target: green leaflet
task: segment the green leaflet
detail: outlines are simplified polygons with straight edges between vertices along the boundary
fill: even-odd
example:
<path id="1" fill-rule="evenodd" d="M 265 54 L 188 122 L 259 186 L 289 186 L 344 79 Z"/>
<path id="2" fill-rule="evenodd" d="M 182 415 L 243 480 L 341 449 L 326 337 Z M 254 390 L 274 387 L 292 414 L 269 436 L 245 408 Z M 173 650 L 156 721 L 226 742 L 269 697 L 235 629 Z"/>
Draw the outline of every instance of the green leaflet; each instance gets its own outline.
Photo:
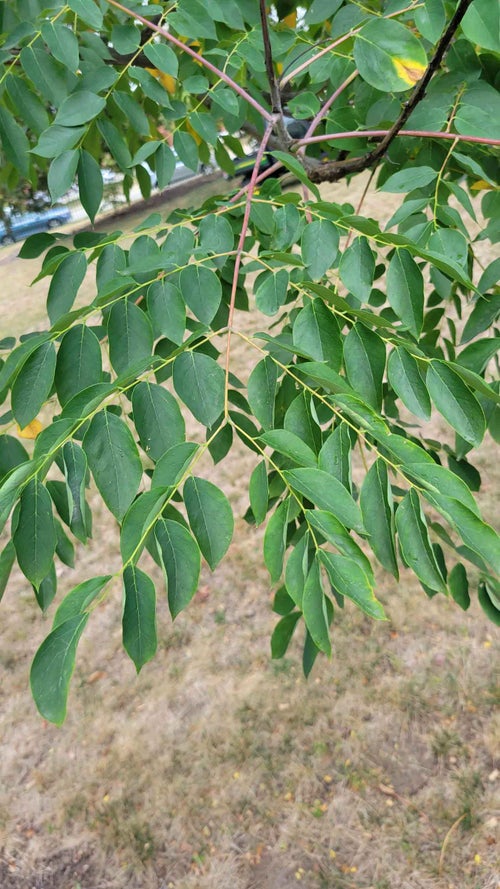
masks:
<path id="1" fill-rule="evenodd" d="M 418 339 L 422 329 L 424 314 L 424 287 L 423 276 L 417 264 L 409 252 L 405 250 L 396 250 L 389 264 L 387 272 L 387 293 L 390 304 L 407 329 Z"/>
<path id="2" fill-rule="evenodd" d="M 42 716 L 50 722 L 60 725 L 64 722 L 70 681 L 74 670 L 77 645 L 88 620 L 88 614 L 79 614 L 56 626 L 43 642 L 36 654 L 32 664 L 30 676 L 31 691 L 37 707 Z"/>
<path id="3" fill-rule="evenodd" d="M 87 461 L 84 451 L 72 440 L 63 445 L 62 454 L 67 485 L 68 509 L 68 524 L 72 532 L 82 543 L 86 543 L 89 532 L 87 525 L 86 515 L 87 509 L 85 499 L 85 488 L 88 474 Z"/>
<path id="4" fill-rule="evenodd" d="M 250 504 L 255 521 L 257 525 L 262 524 L 267 514 L 268 506 L 268 499 L 269 495 L 266 465 L 264 461 L 261 461 L 252 472 L 249 484 L 249 494 Z"/>
<path id="5" fill-rule="evenodd" d="M 91 421 L 83 440 L 83 445 L 93 477 L 104 501 L 116 518 L 121 521 L 137 492 L 142 476 L 142 464 L 132 434 L 124 422 L 113 413 L 103 410 L 96 414 Z"/>
<path id="6" fill-rule="evenodd" d="M 342 254 L 339 269 L 339 274 L 342 282 L 349 292 L 361 303 L 368 301 L 372 288 L 375 269 L 375 258 L 366 238 L 361 236 L 354 239 L 352 243 Z"/>
<path id="7" fill-rule="evenodd" d="M 438 410 L 451 426 L 467 441 L 478 447 L 484 436 L 486 423 L 483 411 L 479 403 L 468 387 L 454 370 L 449 367 L 445 362 L 433 359 L 430 363 L 427 375 L 427 387 L 431 398 Z"/>
<path id="8" fill-rule="evenodd" d="M 309 562 L 308 557 L 308 551 L 310 536 L 308 530 L 296 544 L 292 550 L 286 564 L 285 573 L 285 583 L 287 591 L 289 595 L 297 607 L 302 611 L 302 603 L 306 578 L 308 573 Z"/>
<path id="9" fill-rule="evenodd" d="M 334 265 L 338 253 L 339 239 L 339 229 L 330 221 L 321 219 L 310 222 L 304 229 L 301 240 L 301 246 L 302 258 L 307 269 L 307 273 L 313 281 L 318 281 L 323 277 L 326 271 Z"/>
<path id="10" fill-rule="evenodd" d="M 304 587 L 302 602 L 302 610 L 306 626 L 316 646 L 327 655 L 331 657 L 331 643 L 329 633 L 329 624 L 324 592 L 322 584 L 319 559 L 315 558 L 307 575 Z"/>
<path id="11" fill-rule="evenodd" d="M 3 597 L 16 556 L 15 546 L 12 540 L 9 540 L 0 553 L 0 602 Z"/>
<path id="12" fill-rule="evenodd" d="M 16 167 L 23 176 L 27 176 L 29 171 L 29 152 L 30 148 L 29 143 L 24 131 L 21 127 L 5 109 L 0 107 L 0 140 L 5 157 Z"/>
<path id="13" fill-rule="evenodd" d="M 54 324 L 61 317 L 72 308 L 75 298 L 87 272 L 87 261 L 83 252 L 79 251 L 70 254 L 61 262 L 53 276 L 47 298 L 47 310 L 51 323 Z"/>
<path id="14" fill-rule="evenodd" d="M 201 564 L 200 551 L 196 542 L 187 529 L 177 522 L 167 519 L 160 519 L 155 526 L 155 536 L 166 580 L 169 607 L 173 620 L 189 604 L 197 588 Z"/>
<path id="15" fill-rule="evenodd" d="M 153 331 L 155 337 L 165 336 L 174 343 L 178 345 L 182 342 L 186 326 L 186 312 L 185 305 L 180 289 L 173 284 L 164 279 L 154 282 L 148 289 L 147 298 L 148 313 L 152 323 Z"/>
<path id="16" fill-rule="evenodd" d="M 285 301 L 288 289 L 289 281 L 289 274 L 285 269 L 281 269 L 275 273 L 265 273 L 257 279 L 255 293 L 255 300 L 257 308 L 264 314 L 270 316 L 276 314 L 281 306 Z"/>
<path id="17" fill-rule="evenodd" d="M 176 393 L 193 414 L 195 418 L 208 427 L 212 426 L 224 409 L 224 399 L 225 377 L 223 369 L 219 366 L 213 358 L 200 352 L 187 351 L 176 357 L 173 366 L 173 382 Z"/>
<path id="18" fill-rule="evenodd" d="M 319 555 L 334 588 L 338 593 L 350 599 L 365 613 L 374 619 L 385 620 L 386 618 L 382 605 L 375 597 L 369 579 L 357 562 L 343 555 L 332 554 L 321 549 Z"/>
<path id="19" fill-rule="evenodd" d="M 63 335 L 58 352 L 55 373 L 55 382 L 56 390 L 60 403 L 63 407 L 75 396 L 95 383 L 99 383 L 102 378 L 102 361 L 99 341 L 93 332 L 85 325 L 76 325 Z"/>
<path id="20" fill-rule="evenodd" d="M 52 629 L 54 629 L 68 620 L 82 615 L 89 607 L 106 585 L 111 579 L 111 575 L 105 575 L 103 576 L 98 576 L 82 582 L 72 589 L 65 597 L 57 609 L 53 621 Z"/>
<path id="21" fill-rule="evenodd" d="M 276 583 L 282 575 L 284 555 L 286 550 L 286 541 L 287 533 L 289 504 L 288 500 L 284 500 L 279 505 L 269 520 L 265 531 L 263 547 L 264 559 L 267 568 L 270 574 L 272 583 Z"/>
<path id="22" fill-rule="evenodd" d="M 53 56 L 72 72 L 76 73 L 79 62 L 79 48 L 77 38 L 71 29 L 59 23 L 47 22 L 42 25 L 41 32 L 42 38 L 48 46 Z"/>
<path id="23" fill-rule="evenodd" d="M 101 171 L 99 166 L 93 157 L 85 149 L 80 149 L 80 157 L 77 169 L 80 201 L 86 212 L 91 222 L 93 222 L 101 204 L 103 193 L 103 183 Z"/>
<path id="24" fill-rule="evenodd" d="M 106 103 L 104 98 L 97 95 L 86 90 L 79 90 L 66 98 L 61 104 L 55 119 L 56 125 L 72 127 L 86 123 L 98 115 L 103 109 Z"/>
<path id="25" fill-rule="evenodd" d="M 335 372 L 339 372 L 342 364 L 342 340 L 340 328 L 335 316 L 321 299 L 313 299 L 298 313 L 293 326 L 293 343 L 304 353 L 319 362 L 327 362 Z"/>
<path id="26" fill-rule="evenodd" d="M 369 535 L 370 546 L 380 562 L 395 578 L 399 580 L 399 572 L 396 557 L 394 515 L 392 494 L 385 462 L 380 457 L 370 468 L 364 479 L 360 494 L 360 504 L 364 523 Z"/>
<path id="27" fill-rule="evenodd" d="M 341 482 L 324 471 L 316 468 L 302 468 L 294 470 L 286 470 L 283 474 L 288 484 L 311 501 L 319 508 L 330 512 L 339 519 L 342 524 L 361 533 L 365 532 L 359 508 Z"/>
<path id="28" fill-rule="evenodd" d="M 490 564 L 496 574 L 500 574 L 500 538 L 493 528 L 461 502 L 451 497 L 442 494 L 433 493 L 426 491 L 424 496 L 450 523 L 460 535 L 466 546 L 482 557 L 486 563 Z"/>
<path id="29" fill-rule="evenodd" d="M 421 375 L 417 362 L 413 356 L 403 348 L 397 347 L 390 353 L 387 369 L 389 382 L 406 407 L 417 416 L 425 420 L 430 419 L 431 409 L 431 403 L 424 380 Z"/>
<path id="30" fill-rule="evenodd" d="M 155 487 L 154 489 L 140 493 L 127 510 L 123 520 L 120 535 L 120 548 L 122 559 L 124 564 L 130 563 L 135 566 L 146 544 L 148 536 L 157 520 L 160 516 L 168 496 L 168 489 L 164 487 Z"/>
<path id="31" fill-rule="evenodd" d="M 447 579 L 449 589 L 452 597 L 463 610 L 467 610 L 470 605 L 469 585 L 465 568 L 461 563 L 457 563 L 450 572 Z"/>
<path id="32" fill-rule="evenodd" d="M 65 194 L 71 187 L 75 178 L 79 157 L 78 151 L 71 149 L 65 151 L 52 161 L 49 169 L 47 182 L 52 201 L 55 202 Z"/>
<path id="33" fill-rule="evenodd" d="M 278 659 L 284 657 L 288 648 L 298 621 L 302 615 L 297 611 L 286 615 L 279 621 L 274 630 L 271 639 L 271 654 L 273 659 Z"/>
<path id="34" fill-rule="evenodd" d="M 402 555 L 405 562 L 415 573 L 423 584 L 433 590 L 446 594 L 446 586 L 434 554 L 429 538 L 427 526 L 417 493 L 413 489 L 408 492 L 399 505 L 396 511 L 396 524 Z"/>
<path id="35" fill-rule="evenodd" d="M 214 254 L 214 261 L 217 268 L 222 268 L 225 264 L 227 260 L 227 255 L 233 250 L 234 240 L 234 234 L 230 224 L 223 216 L 218 216 L 214 214 L 209 214 L 200 221 L 199 228 L 199 232 L 200 244 L 203 249 Z"/>
<path id="36" fill-rule="evenodd" d="M 181 271 L 179 278 L 179 287 L 186 305 L 190 308 L 196 317 L 205 324 L 210 324 L 217 312 L 222 298 L 222 287 L 219 279 L 215 272 L 205 266 L 196 264 L 190 264 Z"/>
<path id="37" fill-rule="evenodd" d="M 344 361 L 349 382 L 358 394 L 370 405 L 377 410 L 381 410 L 382 400 L 382 384 L 385 367 L 385 345 L 378 335 L 361 324 L 354 324 L 344 341 Z"/>
<path id="38" fill-rule="evenodd" d="M 32 479 L 25 487 L 20 498 L 20 509 L 19 518 L 13 539 L 19 565 L 24 574 L 37 590 L 46 576 L 50 573 L 57 541 L 52 509 L 52 502 L 47 490 L 37 479 Z"/>
<path id="39" fill-rule="evenodd" d="M 346 423 L 342 421 L 328 437 L 321 448 L 318 458 L 319 468 L 328 473 L 340 481 L 350 494 L 352 489 L 351 468 L 351 451 L 352 447 L 350 433 Z"/>
<path id="40" fill-rule="evenodd" d="M 47 399 L 52 387 L 56 364 L 56 355 L 54 345 L 51 341 L 40 345 L 27 359 L 16 377 L 12 390 L 12 408 L 14 416 L 20 427 L 24 428 L 37 416 L 41 407 Z"/>
<path id="41" fill-rule="evenodd" d="M 324 510 L 316 509 L 306 509 L 304 513 L 308 523 L 339 551 L 342 554 L 356 561 L 370 580 L 373 581 L 373 570 L 367 557 L 359 546 L 339 520 L 332 514 Z"/>
<path id="42" fill-rule="evenodd" d="M 310 447 L 291 431 L 283 429 L 272 429 L 260 436 L 260 440 L 265 444 L 287 457 L 299 466 L 317 466 L 317 460 L 316 456 Z"/>
<path id="43" fill-rule="evenodd" d="M 173 446 L 160 458 L 155 467 L 152 478 L 151 487 L 171 487 L 179 483 L 193 460 L 195 455 L 199 448 L 199 445 L 192 442 L 183 442 Z"/>
<path id="44" fill-rule="evenodd" d="M 183 494 L 190 525 L 202 554 L 213 571 L 227 551 L 232 539 L 234 527 L 234 520 L 230 504 L 222 491 L 210 482 L 204 479 L 191 476 L 185 483 Z"/>
<path id="45" fill-rule="evenodd" d="M 156 618 L 156 595 L 154 583 L 146 573 L 133 565 L 128 565 L 123 572 L 124 598 L 122 621 L 123 644 L 125 649 L 134 663 L 138 674 L 145 664 L 155 656 L 157 647 Z"/>
<path id="46" fill-rule="evenodd" d="M 185 424 L 177 402 L 173 395 L 160 385 L 148 382 L 139 382 L 134 388 L 132 396 L 133 417 L 141 445 L 146 453 L 153 461 L 157 461 L 168 450 L 175 445 L 182 442 L 185 437 Z"/>
<path id="47" fill-rule="evenodd" d="M 108 333 L 110 358 L 113 368 L 117 374 L 123 374 L 141 360 L 150 356 L 153 348 L 153 336 L 151 326 L 147 315 L 132 301 L 124 299 L 115 303 L 110 312 L 107 325 Z"/>
<path id="48" fill-rule="evenodd" d="M 248 400 L 253 413 L 264 429 L 271 429 L 274 423 L 275 400 L 279 370 L 276 364 L 269 356 L 257 363 L 248 380 Z"/>

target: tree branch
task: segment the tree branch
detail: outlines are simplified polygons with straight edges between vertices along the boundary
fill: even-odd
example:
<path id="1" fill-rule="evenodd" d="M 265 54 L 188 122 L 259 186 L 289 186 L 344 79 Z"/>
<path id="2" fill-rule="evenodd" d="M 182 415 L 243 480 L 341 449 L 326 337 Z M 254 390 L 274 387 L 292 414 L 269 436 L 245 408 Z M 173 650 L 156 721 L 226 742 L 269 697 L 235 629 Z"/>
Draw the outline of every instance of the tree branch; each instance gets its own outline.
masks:
<path id="1" fill-rule="evenodd" d="M 468 135 L 463 135 L 446 131 L 433 131 L 402 129 L 395 135 L 398 137 L 409 137 L 432 138 L 450 140 L 458 140 L 464 142 L 475 144 L 483 144 L 493 146 L 500 146 L 500 140 L 491 138 Z M 357 137 L 362 137 L 379 140 L 385 139 L 392 130 L 354 130 L 345 132 L 327 133 L 322 135 L 309 137 L 298 140 L 296 144 L 301 145 L 320 143 L 324 141 L 331 141 Z M 323 165 L 321 161 L 319 165 Z"/>
<path id="2" fill-rule="evenodd" d="M 292 141 L 288 133 L 283 120 L 283 111 L 280 91 L 277 80 L 274 67 L 268 22 L 266 7 L 266 0 L 259 0 L 260 15 L 261 21 L 265 63 L 267 77 L 269 85 L 272 109 L 273 113 L 278 116 L 275 127 L 278 136 L 282 144 L 281 148 L 287 148 Z"/>
<path id="3" fill-rule="evenodd" d="M 425 73 L 416 86 L 409 100 L 403 107 L 399 116 L 391 128 L 386 133 L 377 147 L 363 156 L 344 161 L 334 161 L 323 163 L 312 163 L 306 158 L 302 159 L 311 181 L 316 182 L 328 181 L 332 182 L 337 181 L 349 174 L 355 172 L 360 172 L 374 165 L 386 152 L 392 142 L 398 135 L 414 109 L 424 97 L 429 83 L 439 67 L 460 24 L 468 8 L 474 0 L 459 0 L 457 8 L 449 24 L 439 42 Z"/>

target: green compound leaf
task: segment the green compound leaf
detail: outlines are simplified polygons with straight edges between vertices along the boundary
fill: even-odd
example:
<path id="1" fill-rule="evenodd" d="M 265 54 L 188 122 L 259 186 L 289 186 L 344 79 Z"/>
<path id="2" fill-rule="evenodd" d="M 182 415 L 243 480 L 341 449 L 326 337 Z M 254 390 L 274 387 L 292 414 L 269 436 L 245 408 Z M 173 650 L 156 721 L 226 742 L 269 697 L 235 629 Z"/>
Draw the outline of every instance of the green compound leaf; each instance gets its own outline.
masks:
<path id="1" fill-rule="evenodd" d="M 154 531 L 166 580 L 169 607 L 173 620 L 188 605 L 197 589 L 201 563 L 200 551 L 198 545 L 187 529 L 177 522 L 167 519 L 161 519 L 156 523 Z"/>
<path id="2" fill-rule="evenodd" d="M 209 481 L 192 476 L 188 479 L 184 487 L 184 500 L 191 528 L 200 548 L 202 554 L 213 571 L 227 551 L 232 539 L 234 528 L 234 520 L 230 504 L 223 492 Z"/>
<path id="3" fill-rule="evenodd" d="M 121 521 L 137 492 L 142 476 L 142 466 L 138 451 L 132 435 L 126 424 L 112 412 L 102 410 L 93 417 L 83 440 L 83 445 L 93 477 L 104 501 L 117 520 Z"/>
<path id="4" fill-rule="evenodd" d="M 156 595 L 154 583 L 147 574 L 135 566 L 129 564 L 123 572 L 124 598 L 122 621 L 123 645 L 135 665 L 138 674 L 144 665 L 153 658 L 157 649 L 156 614 Z"/>
<path id="5" fill-rule="evenodd" d="M 33 661 L 30 676 L 31 689 L 36 706 L 43 717 L 56 725 L 61 725 L 65 719 L 70 680 L 74 670 L 77 645 L 88 620 L 89 614 L 79 614 L 57 625 L 47 637 L 38 650 Z"/>

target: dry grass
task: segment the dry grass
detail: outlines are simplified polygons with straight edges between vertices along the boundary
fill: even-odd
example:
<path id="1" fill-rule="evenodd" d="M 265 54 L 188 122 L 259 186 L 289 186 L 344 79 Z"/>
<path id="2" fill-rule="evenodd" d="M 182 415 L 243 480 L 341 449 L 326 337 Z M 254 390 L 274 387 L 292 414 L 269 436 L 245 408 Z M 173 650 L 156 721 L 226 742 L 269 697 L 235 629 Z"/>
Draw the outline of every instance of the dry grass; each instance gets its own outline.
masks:
<path id="1" fill-rule="evenodd" d="M 382 579 L 381 594 L 391 622 L 374 624 L 352 608 L 336 613 L 333 660 L 320 660 L 308 683 L 301 677 L 299 641 L 281 663 L 269 660 L 269 636 L 274 622 L 267 574 L 261 566 L 261 534 L 239 520 L 228 559 L 212 576 L 207 570 L 193 605 L 172 624 L 160 593 L 158 657 L 138 676 L 121 649 L 120 626 L 121 593 L 117 586 L 92 618 L 80 646 L 67 721 L 61 730 L 39 720 L 28 691 L 29 662 L 49 626 L 37 611 L 25 580 L 16 574 L 2 604 L 0 811 L 0 887 L 13 889 L 291 889 L 498 889 L 498 855 L 500 726 L 492 628 L 475 604 L 467 615 L 442 597 L 429 601 L 408 573 L 398 585 Z M 78 546 L 78 571 L 60 568 L 60 586 L 66 591 L 81 577 L 119 566 L 117 534 L 109 515 L 102 509 L 95 519 L 95 538 L 88 551 Z M 43 289 L 26 289 L 31 265 L 11 261 L 11 247 L 0 254 L 18 295 L 19 329 L 27 316 L 41 322 Z M 243 483 L 254 456 L 236 446 L 231 465 L 209 471 L 231 497 L 238 515 L 246 508 Z M 481 496 L 485 518 L 493 519 L 498 468 L 490 465 L 488 441 L 479 456 L 486 477 Z M 358 197 L 337 187 L 328 193 L 355 203 Z M 245 349 L 238 345 L 238 361 L 245 365 Z M 158 568 L 150 570 L 162 589 Z"/>

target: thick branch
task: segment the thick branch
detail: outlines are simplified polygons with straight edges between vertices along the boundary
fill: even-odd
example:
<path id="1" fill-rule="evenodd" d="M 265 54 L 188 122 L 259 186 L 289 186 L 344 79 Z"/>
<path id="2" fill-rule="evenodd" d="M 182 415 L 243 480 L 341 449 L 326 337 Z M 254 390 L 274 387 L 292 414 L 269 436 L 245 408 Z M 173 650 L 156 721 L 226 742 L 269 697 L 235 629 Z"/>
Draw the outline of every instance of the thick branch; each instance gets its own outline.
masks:
<path id="1" fill-rule="evenodd" d="M 323 163 L 312 163 L 304 157 L 305 165 L 312 182 L 330 181 L 337 181 L 351 173 L 360 172 L 374 165 L 386 152 L 392 142 L 397 136 L 415 108 L 425 96 L 426 90 L 432 78 L 438 69 L 467 10 L 474 0 L 460 0 L 456 10 L 447 28 L 441 38 L 434 54 L 423 76 L 416 86 L 408 102 L 404 105 L 400 114 L 392 127 L 385 135 L 377 147 L 363 156 L 344 161 L 334 161 Z"/>
<path id="2" fill-rule="evenodd" d="M 284 149 L 290 144 L 291 140 L 283 121 L 283 111 L 280 91 L 277 80 L 274 67 L 266 7 L 266 0 L 259 0 L 263 42 L 266 72 L 270 90 L 272 109 L 273 113 L 278 116 L 275 129 Z"/>

